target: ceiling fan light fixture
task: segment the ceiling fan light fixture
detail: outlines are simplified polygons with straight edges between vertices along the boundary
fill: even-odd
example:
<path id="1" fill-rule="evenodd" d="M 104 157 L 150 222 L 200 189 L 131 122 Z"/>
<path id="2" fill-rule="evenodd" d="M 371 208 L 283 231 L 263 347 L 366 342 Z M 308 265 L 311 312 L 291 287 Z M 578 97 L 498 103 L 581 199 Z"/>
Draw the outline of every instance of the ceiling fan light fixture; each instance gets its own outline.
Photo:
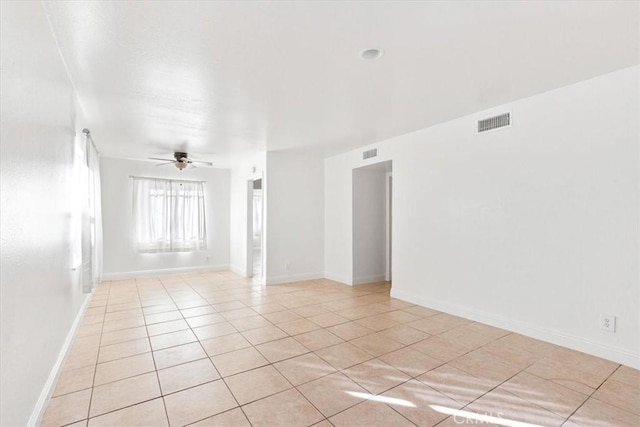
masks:
<path id="1" fill-rule="evenodd" d="M 188 153 L 184 152 L 173 152 L 174 159 L 161 158 L 153 157 L 149 157 L 149 159 L 154 160 L 159 160 L 164 162 L 156 165 L 156 166 L 160 166 L 172 163 L 179 169 L 182 170 L 190 165 L 195 168 L 196 166 L 194 163 L 200 164 L 208 166 L 213 166 L 213 162 L 194 160 L 189 157 Z"/>

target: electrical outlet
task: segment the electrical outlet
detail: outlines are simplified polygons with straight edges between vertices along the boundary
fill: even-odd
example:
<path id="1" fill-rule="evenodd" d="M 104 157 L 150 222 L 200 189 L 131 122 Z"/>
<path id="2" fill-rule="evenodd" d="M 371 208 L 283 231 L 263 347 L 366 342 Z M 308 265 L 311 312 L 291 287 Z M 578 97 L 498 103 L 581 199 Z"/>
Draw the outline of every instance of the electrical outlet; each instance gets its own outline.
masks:
<path id="1" fill-rule="evenodd" d="M 616 317 L 611 315 L 601 314 L 601 318 L 600 325 L 601 329 L 604 330 L 611 332 L 615 332 L 616 328 Z"/>

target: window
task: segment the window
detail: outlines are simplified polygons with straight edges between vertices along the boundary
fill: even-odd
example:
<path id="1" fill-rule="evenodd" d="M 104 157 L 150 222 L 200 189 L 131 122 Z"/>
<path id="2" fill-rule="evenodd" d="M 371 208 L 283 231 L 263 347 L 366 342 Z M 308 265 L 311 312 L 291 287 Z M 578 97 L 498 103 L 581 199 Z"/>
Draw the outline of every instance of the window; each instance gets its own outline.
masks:
<path id="1" fill-rule="evenodd" d="M 179 181 L 159 179 L 133 177 L 133 209 L 134 231 L 134 246 L 138 252 L 148 253 L 163 252 L 178 252 L 202 250 L 206 249 L 204 182 L 188 181 Z"/>

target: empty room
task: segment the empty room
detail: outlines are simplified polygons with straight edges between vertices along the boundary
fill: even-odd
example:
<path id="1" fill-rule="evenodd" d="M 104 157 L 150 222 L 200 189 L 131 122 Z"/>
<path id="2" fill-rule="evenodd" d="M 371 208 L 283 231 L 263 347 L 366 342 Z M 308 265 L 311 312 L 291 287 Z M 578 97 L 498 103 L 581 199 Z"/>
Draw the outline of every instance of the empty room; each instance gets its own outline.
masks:
<path id="1" fill-rule="evenodd" d="M 0 426 L 18 426 L 218 426 L 317 427 L 383 426 L 638 427 L 640 421 L 640 1 L 25 1 L 1 0 L 0 5 L 0 237 Z"/>

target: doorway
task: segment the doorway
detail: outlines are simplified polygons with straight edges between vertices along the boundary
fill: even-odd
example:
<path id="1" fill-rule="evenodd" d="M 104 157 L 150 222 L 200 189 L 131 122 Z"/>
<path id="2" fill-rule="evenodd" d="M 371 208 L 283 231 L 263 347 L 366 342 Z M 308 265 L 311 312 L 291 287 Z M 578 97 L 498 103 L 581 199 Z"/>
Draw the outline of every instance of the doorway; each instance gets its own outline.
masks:
<path id="1" fill-rule="evenodd" d="M 353 266 L 353 274 L 352 281 L 353 285 L 385 281 L 392 281 L 392 208 L 393 190 L 392 161 L 386 161 L 354 169 L 352 173 L 352 196 L 353 252 L 352 256 Z"/>
<path id="2" fill-rule="evenodd" d="M 386 187 L 385 191 L 386 197 L 386 216 L 385 220 L 386 228 L 386 237 L 385 241 L 386 255 L 386 262 L 385 281 L 392 282 L 392 229 L 393 195 L 393 176 L 392 172 L 386 172 Z"/>
<path id="3" fill-rule="evenodd" d="M 260 280 L 263 276 L 264 265 L 263 258 L 263 182 L 262 177 L 248 180 L 247 232 L 247 277 L 251 277 Z"/>

